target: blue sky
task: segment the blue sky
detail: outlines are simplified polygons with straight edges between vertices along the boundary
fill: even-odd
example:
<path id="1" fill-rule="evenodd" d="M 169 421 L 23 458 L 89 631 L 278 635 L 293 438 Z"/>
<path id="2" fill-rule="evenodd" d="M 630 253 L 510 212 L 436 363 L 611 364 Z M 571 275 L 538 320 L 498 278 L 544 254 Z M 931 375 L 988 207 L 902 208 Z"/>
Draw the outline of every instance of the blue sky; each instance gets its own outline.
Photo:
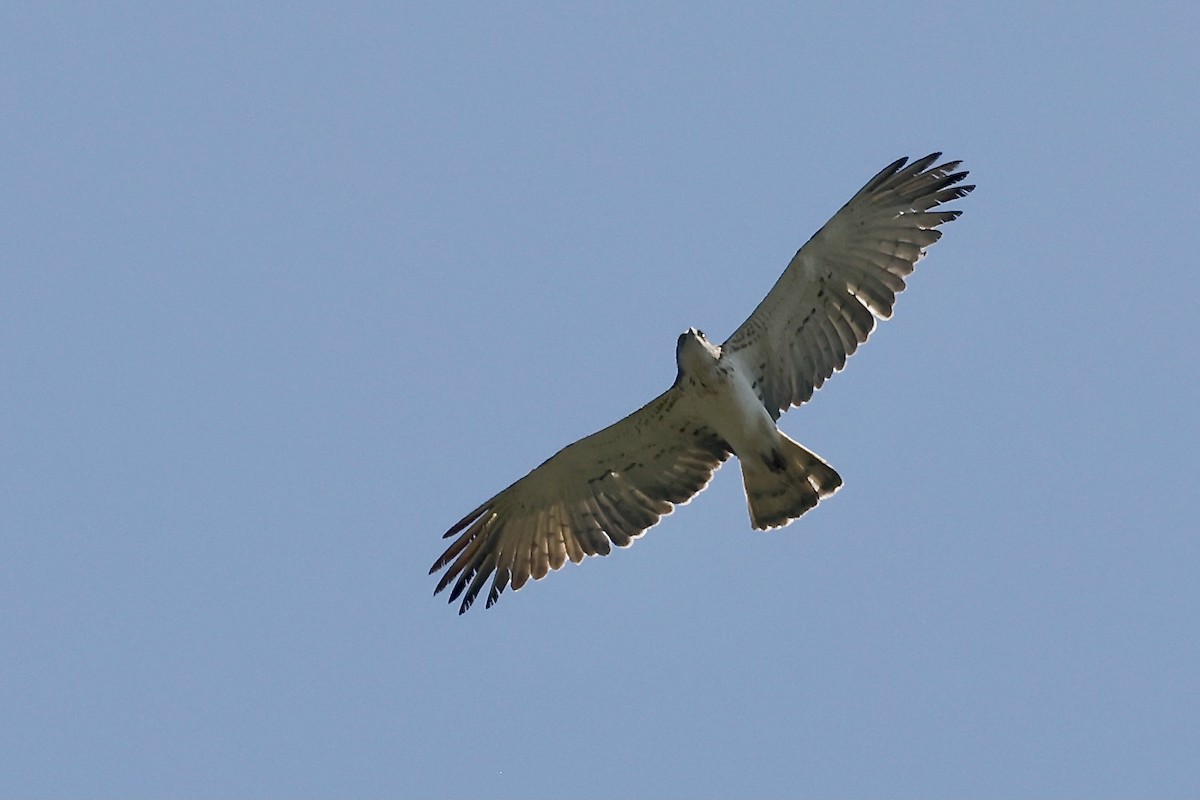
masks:
<path id="1" fill-rule="evenodd" d="M 811 11 L 798 4 L 8 5 L 0 13 L 0 453 L 0 796 L 725 797 L 1195 796 L 1200 790 L 1200 553 L 1195 508 L 1200 392 L 1194 295 L 1200 127 L 1196 5 L 852 4 Z M 750 313 L 800 244 L 885 163 L 938 149 L 964 161 L 977 188 L 870 343 L 782 428 L 836 466 L 847 487 L 798 523 L 771 535 L 750 531 L 736 466 L 629 549 L 564 570 L 459 618 L 426 574 L 449 524 L 564 445 L 627 414 L 672 382 L 675 336 L 692 324 L 720 340 Z"/>

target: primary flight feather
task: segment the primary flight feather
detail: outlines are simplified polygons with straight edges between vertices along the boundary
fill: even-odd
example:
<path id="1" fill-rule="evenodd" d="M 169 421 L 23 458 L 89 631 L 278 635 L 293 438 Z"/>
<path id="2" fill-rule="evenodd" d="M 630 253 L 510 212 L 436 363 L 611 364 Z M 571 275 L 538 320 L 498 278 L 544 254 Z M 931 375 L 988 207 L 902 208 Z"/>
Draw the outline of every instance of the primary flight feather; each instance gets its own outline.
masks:
<path id="1" fill-rule="evenodd" d="M 468 610 L 486 585 L 489 608 L 509 585 L 516 590 L 571 561 L 609 553 L 612 546 L 627 547 L 666 514 L 701 491 L 731 452 L 739 458 L 752 527 L 763 530 L 788 524 L 842 486 L 840 475 L 820 458 L 779 431 L 775 423 L 783 411 L 805 402 L 869 335 L 877 317 L 886 319 L 915 264 L 942 234 L 937 228 L 962 213 L 938 207 L 971 191 L 957 160 L 934 166 L 940 152 L 911 162 L 902 157 L 879 172 L 797 252 L 779 279 L 748 319 L 719 347 L 694 328 L 680 335 L 676 347 L 677 376 L 671 388 L 624 419 L 568 446 L 460 520 L 443 537 L 457 537 L 431 567 L 430 574 L 445 569 L 434 594 L 450 587 L 450 602 L 462 597 L 459 613 Z"/>

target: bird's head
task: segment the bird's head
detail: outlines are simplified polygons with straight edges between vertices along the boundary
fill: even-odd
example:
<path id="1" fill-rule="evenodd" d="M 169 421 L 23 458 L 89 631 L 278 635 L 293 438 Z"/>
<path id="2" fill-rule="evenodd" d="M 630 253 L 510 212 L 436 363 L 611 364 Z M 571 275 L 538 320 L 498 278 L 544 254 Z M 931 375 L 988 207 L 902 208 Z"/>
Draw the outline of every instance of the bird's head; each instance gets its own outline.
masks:
<path id="1" fill-rule="evenodd" d="M 720 348 L 713 345 L 706 338 L 703 332 L 695 328 L 690 328 L 678 337 L 676 354 L 678 367 L 681 374 L 700 374 L 712 368 L 720 356 Z"/>

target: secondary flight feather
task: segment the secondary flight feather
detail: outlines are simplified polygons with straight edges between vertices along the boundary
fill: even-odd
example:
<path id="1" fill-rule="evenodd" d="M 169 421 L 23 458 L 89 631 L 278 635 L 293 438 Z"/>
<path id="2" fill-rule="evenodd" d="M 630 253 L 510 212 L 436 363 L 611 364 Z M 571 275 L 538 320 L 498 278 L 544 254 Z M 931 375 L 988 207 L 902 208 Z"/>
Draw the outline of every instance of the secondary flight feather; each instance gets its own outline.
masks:
<path id="1" fill-rule="evenodd" d="M 763 530 L 789 524 L 839 488 L 843 479 L 825 461 L 779 431 L 775 423 L 783 411 L 805 402 L 869 336 L 877 318 L 887 319 L 915 264 L 941 236 L 940 227 L 962 213 L 939 207 L 972 191 L 957 160 L 936 165 L 940 152 L 909 163 L 904 157 L 882 169 L 800 249 L 752 315 L 719 347 L 696 328 L 679 335 L 676 346 L 677 377 L 670 389 L 614 425 L 573 443 L 465 516 L 443 535 L 454 540 L 433 565 L 429 574 L 445 569 L 434 594 L 449 588 L 451 603 L 461 598 L 460 614 L 468 610 L 486 586 L 489 608 L 508 586 L 515 590 L 565 565 L 629 545 L 664 516 L 706 487 L 716 469 L 732 454 L 739 458 L 752 527 Z"/>

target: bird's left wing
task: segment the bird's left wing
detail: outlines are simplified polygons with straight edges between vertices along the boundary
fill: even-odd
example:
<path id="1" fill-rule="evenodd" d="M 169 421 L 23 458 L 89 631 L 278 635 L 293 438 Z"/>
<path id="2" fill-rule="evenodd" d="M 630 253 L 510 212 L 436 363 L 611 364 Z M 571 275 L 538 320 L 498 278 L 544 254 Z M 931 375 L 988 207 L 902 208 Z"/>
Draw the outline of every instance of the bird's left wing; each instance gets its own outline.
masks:
<path id="1" fill-rule="evenodd" d="M 973 190 L 973 186 L 958 185 L 967 175 L 955 160 L 932 167 L 941 154 L 935 153 L 908 164 L 902 157 L 876 175 L 798 251 L 779 280 L 751 315 L 722 346 L 722 359 L 736 360 L 743 367 L 768 411 L 776 418 L 787 408 L 804 403 L 869 335 L 877 318 L 890 318 L 896 295 L 905 288 L 905 280 L 928 247 L 940 238 L 939 226 L 956 218 L 961 212 L 936 208 Z"/>
<path id="2" fill-rule="evenodd" d="M 680 409 L 678 389 L 672 388 L 639 410 L 611 426 L 570 445 L 462 519 L 443 538 L 458 537 L 432 566 L 430 574 L 446 569 L 435 590 L 435 594 L 451 586 L 450 602 L 462 596 L 460 614 L 469 608 L 490 577 L 491 584 L 486 603 L 489 608 L 508 585 L 518 590 L 531 578 L 538 580 L 570 560 L 577 563 L 589 555 L 608 555 L 612 544 L 625 548 L 662 517 L 703 489 L 730 452 L 724 440 Z"/>

